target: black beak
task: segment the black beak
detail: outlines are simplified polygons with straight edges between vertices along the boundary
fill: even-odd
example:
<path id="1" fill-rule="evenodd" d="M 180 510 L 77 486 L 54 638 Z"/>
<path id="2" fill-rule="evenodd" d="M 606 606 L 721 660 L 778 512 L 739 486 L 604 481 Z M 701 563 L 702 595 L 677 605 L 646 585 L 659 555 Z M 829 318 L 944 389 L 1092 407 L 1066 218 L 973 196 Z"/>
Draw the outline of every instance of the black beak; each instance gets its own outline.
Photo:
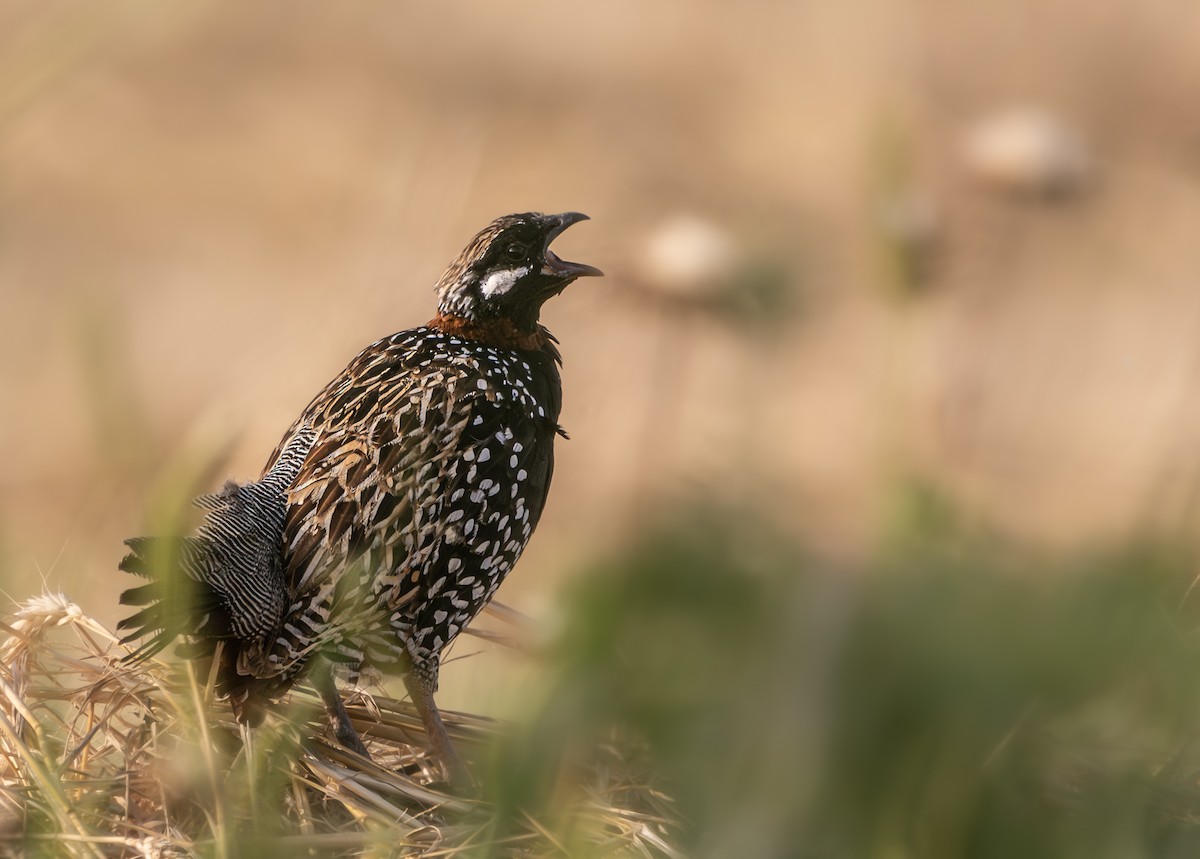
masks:
<path id="1" fill-rule="evenodd" d="M 544 216 L 549 225 L 546 237 L 546 245 L 544 251 L 544 260 L 543 273 L 562 280 L 570 280 L 584 276 L 603 276 L 603 271 L 589 265 L 561 260 L 549 248 L 550 243 L 568 227 L 577 222 L 589 219 L 587 215 L 576 212 L 567 212 L 563 214 Z"/>

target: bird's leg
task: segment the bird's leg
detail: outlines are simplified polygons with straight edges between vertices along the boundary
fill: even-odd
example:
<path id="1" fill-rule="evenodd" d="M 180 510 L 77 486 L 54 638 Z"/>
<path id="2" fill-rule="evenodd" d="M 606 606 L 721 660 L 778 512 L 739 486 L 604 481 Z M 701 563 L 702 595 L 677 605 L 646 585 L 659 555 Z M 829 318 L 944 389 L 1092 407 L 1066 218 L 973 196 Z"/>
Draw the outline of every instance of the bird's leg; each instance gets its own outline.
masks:
<path id="1" fill-rule="evenodd" d="M 331 666 L 323 660 L 313 673 L 313 683 L 324 703 L 331 727 L 338 742 L 344 747 L 370 760 L 371 756 L 358 733 L 353 726 L 336 687 Z"/>
<path id="2" fill-rule="evenodd" d="M 420 717 L 430 742 L 431 748 L 442 769 L 444 777 L 453 789 L 461 793 L 468 793 L 474 790 L 475 784 L 464 762 L 455 749 L 450 739 L 433 698 L 431 684 L 417 671 L 410 671 L 404 675 L 405 685 Z"/>

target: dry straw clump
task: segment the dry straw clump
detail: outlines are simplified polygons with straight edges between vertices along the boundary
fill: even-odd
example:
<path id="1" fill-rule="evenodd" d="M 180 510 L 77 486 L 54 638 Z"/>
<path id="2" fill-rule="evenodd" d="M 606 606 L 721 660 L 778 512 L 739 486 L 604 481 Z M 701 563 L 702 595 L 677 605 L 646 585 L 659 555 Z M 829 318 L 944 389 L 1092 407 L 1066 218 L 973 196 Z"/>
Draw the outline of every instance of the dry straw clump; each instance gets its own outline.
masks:
<path id="1" fill-rule="evenodd" d="M 618 855 L 677 856 L 667 840 L 675 830 L 669 799 L 647 785 L 615 744 L 597 750 L 583 766 L 572 765 L 567 799 L 536 808 L 507 808 L 503 795 L 490 801 L 452 797 L 437 787 L 418 718 L 408 702 L 362 693 L 348 707 L 373 752 L 374 764 L 323 741 L 323 717 L 315 696 L 298 689 L 287 706 L 252 733 L 238 728 L 227 707 L 213 700 L 211 678 L 198 676 L 192 663 L 177 665 L 155 659 L 131 667 L 119 661 L 126 651 L 113 634 L 63 595 L 46 595 L 22 603 L 0 635 L 0 855 L 160 857 L 179 856 L 297 856 Z M 507 733 L 503 723 L 447 712 L 447 724 L 461 750 L 476 761 Z"/>

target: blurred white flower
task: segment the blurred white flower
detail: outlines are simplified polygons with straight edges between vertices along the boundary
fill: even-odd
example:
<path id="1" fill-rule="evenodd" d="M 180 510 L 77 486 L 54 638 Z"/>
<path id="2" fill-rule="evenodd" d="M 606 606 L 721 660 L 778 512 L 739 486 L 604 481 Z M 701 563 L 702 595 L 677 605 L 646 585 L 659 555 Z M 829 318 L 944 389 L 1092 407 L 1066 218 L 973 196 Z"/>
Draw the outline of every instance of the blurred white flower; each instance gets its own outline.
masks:
<path id="1" fill-rule="evenodd" d="M 1086 184 L 1092 171 L 1091 157 L 1086 144 L 1079 133 L 1048 111 L 1032 107 L 1019 107 L 994 113 L 974 123 L 964 134 L 961 150 L 964 163 L 975 177 L 988 185 L 1005 191 L 1042 196 L 1068 194 L 1081 190 Z"/>
<path id="2" fill-rule="evenodd" d="M 649 288 L 681 296 L 692 296 L 711 291 L 715 286 L 727 282 L 735 273 L 737 258 L 734 243 L 728 233 L 711 222 L 689 214 L 681 214 L 672 217 L 650 232 L 639 254 L 638 262 L 641 278 Z"/>

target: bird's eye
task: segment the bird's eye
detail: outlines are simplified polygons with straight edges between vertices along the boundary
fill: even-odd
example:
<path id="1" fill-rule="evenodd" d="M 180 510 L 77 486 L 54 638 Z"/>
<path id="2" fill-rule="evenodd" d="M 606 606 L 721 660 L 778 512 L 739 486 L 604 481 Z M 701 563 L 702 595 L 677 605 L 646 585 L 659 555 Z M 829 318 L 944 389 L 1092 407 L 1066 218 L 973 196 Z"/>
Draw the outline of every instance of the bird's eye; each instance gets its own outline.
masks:
<path id="1" fill-rule="evenodd" d="M 506 254 L 509 259 L 513 261 L 520 261 L 525 259 L 528 253 L 528 246 L 521 243 L 512 243 L 506 249 Z"/>

